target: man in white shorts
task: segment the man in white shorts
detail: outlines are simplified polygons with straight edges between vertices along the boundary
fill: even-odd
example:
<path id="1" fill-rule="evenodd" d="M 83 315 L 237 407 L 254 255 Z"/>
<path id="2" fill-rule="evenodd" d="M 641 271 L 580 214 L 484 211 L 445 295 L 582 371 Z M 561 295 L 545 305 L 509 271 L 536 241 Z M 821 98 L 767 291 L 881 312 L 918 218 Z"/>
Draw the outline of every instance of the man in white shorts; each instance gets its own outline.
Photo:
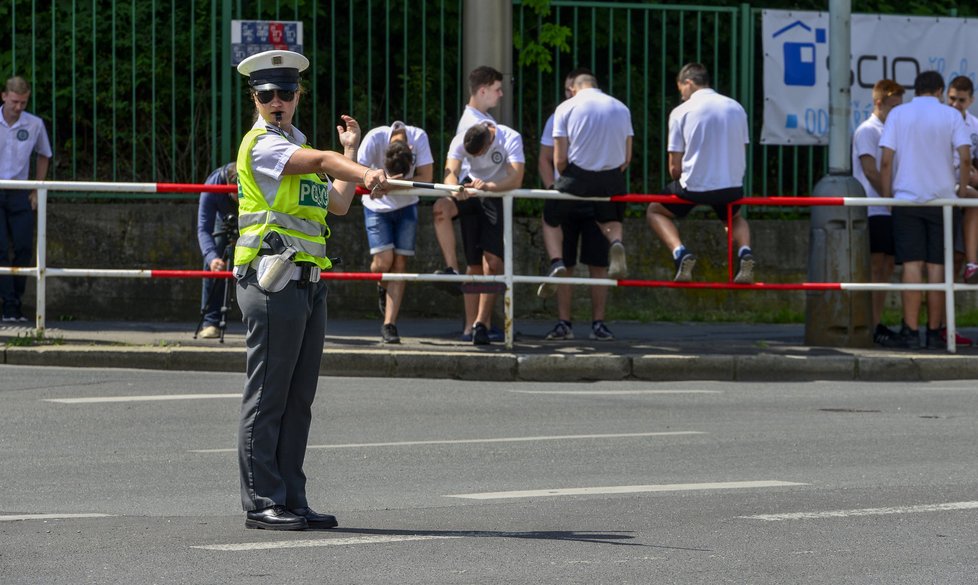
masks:
<path id="1" fill-rule="evenodd" d="M 874 84 L 873 93 L 874 112 L 853 133 L 852 162 L 853 176 L 862 185 L 867 197 L 878 198 L 881 187 L 879 170 L 880 152 L 879 142 L 888 112 L 903 102 L 904 87 L 892 80 L 883 79 Z M 871 262 L 871 282 L 889 283 L 894 269 L 894 246 L 891 210 L 890 206 L 870 206 L 868 210 Z M 872 296 L 872 315 L 875 326 L 873 336 L 874 342 L 883 347 L 904 347 L 903 343 L 898 334 L 882 324 L 882 313 L 887 291 L 873 291 Z"/>
<path id="2" fill-rule="evenodd" d="M 365 225 L 372 258 L 371 273 L 406 273 L 407 258 L 414 255 L 418 217 L 418 196 L 388 195 L 375 199 L 367 197 L 362 198 Z M 363 137 L 358 153 L 358 163 L 373 168 L 383 168 L 389 176 L 399 176 L 422 182 L 431 182 L 433 177 L 433 160 L 427 133 L 422 129 L 396 121 L 390 125 L 374 128 Z M 383 343 L 395 344 L 400 342 L 396 323 L 406 283 L 402 281 L 392 281 L 385 287 L 378 285 L 380 304 L 384 317 L 381 333 Z"/>
<path id="3" fill-rule="evenodd" d="M 457 196 L 462 202 L 474 206 L 478 213 L 466 213 L 461 215 L 463 243 L 469 274 L 501 274 L 503 269 L 503 217 L 501 201 L 498 197 L 471 197 L 472 190 L 498 192 L 521 188 L 525 165 L 522 138 L 518 132 L 506 126 L 486 121 L 476 124 L 452 140 L 447 157 L 444 183 L 449 184 L 462 184 L 469 188 Z M 490 344 L 489 331 L 495 293 L 482 293 L 475 311 L 471 311 L 470 303 L 466 303 L 466 324 L 463 336 L 469 329 L 474 345 Z M 462 177 L 462 166 L 465 161 L 469 164 L 468 178 Z"/>

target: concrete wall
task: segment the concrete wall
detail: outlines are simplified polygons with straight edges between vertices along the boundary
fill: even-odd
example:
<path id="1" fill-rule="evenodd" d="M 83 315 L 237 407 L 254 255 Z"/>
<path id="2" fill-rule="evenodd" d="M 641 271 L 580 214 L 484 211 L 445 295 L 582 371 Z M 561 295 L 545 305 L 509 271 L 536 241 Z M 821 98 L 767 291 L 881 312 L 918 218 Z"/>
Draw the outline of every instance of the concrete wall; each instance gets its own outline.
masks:
<path id="1" fill-rule="evenodd" d="M 142 203 L 64 203 L 54 199 L 49 208 L 48 266 L 53 268 L 198 269 L 202 263 L 195 239 L 196 202 Z M 192 321 L 199 317 L 200 280 L 85 278 L 49 278 L 48 283 L 48 321 L 53 325 L 60 319 L 98 320 L 103 319 Z M 804 312 L 804 292 L 646 289 L 623 288 L 612 290 L 608 317 L 634 319 L 653 309 L 670 314 L 707 314 L 719 311 L 770 311 L 782 308 L 800 313 Z M 802 282 L 807 272 L 808 221 L 751 221 L 758 279 L 767 282 Z M 680 224 L 687 246 L 700 257 L 695 274 L 696 280 L 723 280 L 726 276 L 726 238 L 721 225 L 716 219 L 691 219 Z M 631 278 L 670 280 L 674 272 L 670 254 L 640 219 L 628 219 L 626 226 L 626 245 Z M 360 205 L 356 205 L 346 217 L 330 217 L 332 255 L 343 258 L 342 271 L 368 271 L 369 258 Z M 329 315 L 335 318 L 377 317 L 376 284 L 365 282 L 338 282 L 330 284 Z M 426 284 L 408 284 L 403 317 L 462 317 L 462 300 Z M 516 274 L 541 274 L 547 266 L 538 219 L 518 219 L 515 235 Z M 408 264 L 411 271 L 431 272 L 442 267 L 443 262 L 433 234 L 430 201 L 421 207 L 417 257 Z M 537 299 L 534 285 L 517 285 L 515 301 L 516 317 L 552 317 L 555 312 L 555 301 Z M 583 288 L 575 296 L 575 311 L 586 317 L 589 305 Z M 34 307 L 34 284 L 29 282 L 25 305 Z"/>

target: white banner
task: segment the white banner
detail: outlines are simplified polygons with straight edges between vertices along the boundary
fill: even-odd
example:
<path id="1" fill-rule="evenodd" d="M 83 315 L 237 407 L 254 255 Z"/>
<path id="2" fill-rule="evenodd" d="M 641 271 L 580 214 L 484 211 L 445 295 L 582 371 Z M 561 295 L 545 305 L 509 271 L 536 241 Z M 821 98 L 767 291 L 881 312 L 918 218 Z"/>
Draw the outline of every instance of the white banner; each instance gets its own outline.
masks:
<path id="1" fill-rule="evenodd" d="M 944 76 L 946 83 L 958 75 L 965 75 L 978 85 L 978 27 L 975 22 L 964 19 L 853 14 L 851 21 L 851 104 L 850 133 L 873 112 L 872 87 L 881 78 L 893 79 L 907 88 L 906 101 L 913 97 L 913 84 L 918 73 L 934 69 Z M 827 144 L 829 120 L 828 59 L 829 13 L 764 10 L 762 21 L 764 64 L 764 112 L 761 144 L 788 145 Z M 974 61 L 969 65 L 969 54 Z"/>

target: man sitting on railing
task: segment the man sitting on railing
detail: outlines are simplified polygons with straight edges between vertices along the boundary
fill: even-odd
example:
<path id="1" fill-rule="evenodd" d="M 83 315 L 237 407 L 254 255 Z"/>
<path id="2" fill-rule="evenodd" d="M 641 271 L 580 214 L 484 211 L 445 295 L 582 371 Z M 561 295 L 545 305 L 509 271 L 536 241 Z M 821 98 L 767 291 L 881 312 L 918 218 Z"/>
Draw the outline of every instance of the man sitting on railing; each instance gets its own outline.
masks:
<path id="1" fill-rule="evenodd" d="M 959 112 L 942 104 L 944 85 L 943 77 L 937 71 L 925 71 L 918 75 L 914 83 L 915 96 L 910 102 L 891 111 L 886 120 L 880 142 L 882 148 L 880 170 L 882 196 L 921 204 L 937 199 L 954 199 L 956 179 L 952 152 L 956 150 L 960 158 L 960 174 L 969 177 L 971 167 L 970 136 Z M 906 284 L 921 284 L 925 275 L 929 283 L 943 283 L 945 258 L 943 216 L 941 207 L 910 207 L 896 206 L 892 212 L 896 261 L 903 264 L 902 282 Z M 940 348 L 946 345 L 941 330 L 946 300 L 944 291 L 927 291 L 928 327 L 925 340 L 921 340 L 919 330 L 919 314 L 922 298 L 922 291 L 906 290 L 902 292 L 904 321 L 900 334 L 910 348 Z M 957 197 L 964 197 L 967 189 L 966 181 L 957 185 Z M 955 222 L 960 221 L 959 209 L 955 209 Z"/>
<path id="2" fill-rule="evenodd" d="M 705 65 L 690 62 L 680 70 L 676 80 L 683 102 L 670 113 L 668 129 L 668 162 L 670 175 L 674 180 L 665 190 L 695 204 L 670 204 L 650 203 L 645 216 L 651 228 L 672 252 L 676 268 L 675 282 L 692 281 L 692 271 L 697 259 L 683 244 L 673 220 L 685 217 L 697 204 L 710 205 L 722 221 L 727 224 L 728 203 L 743 198 L 743 182 L 746 166 L 746 147 L 749 143 L 749 129 L 745 110 L 738 102 L 715 91 L 710 87 L 710 77 Z M 750 246 L 749 223 L 739 214 L 739 206 L 732 206 L 733 243 L 738 246 L 739 267 L 734 283 L 752 284 L 755 261 Z"/>

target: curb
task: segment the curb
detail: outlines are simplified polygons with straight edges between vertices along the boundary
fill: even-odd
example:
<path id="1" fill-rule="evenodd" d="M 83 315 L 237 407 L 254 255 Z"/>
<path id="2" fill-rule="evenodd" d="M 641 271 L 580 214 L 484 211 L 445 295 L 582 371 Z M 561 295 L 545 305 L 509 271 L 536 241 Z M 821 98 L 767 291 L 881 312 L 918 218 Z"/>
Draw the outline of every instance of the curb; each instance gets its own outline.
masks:
<path id="1" fill-rule="evenodd" d="M 565 382 L 637 380 L 650 381 L 673 381 L 694 380 L 767 382 L 824 380 L 915 381 L 978 379 L 978 362 L 973 356 L 947 355 L 930 356 L 885 354 L 877 355 L 802 356 L 767 353 L 751 355 L 616 355 L 610 354 L 586 355 L 356 350 L 327 348 L 323 355 L 320 372 L 322 376 L 431 378 L 488 381 L 532 381 Z M 240 348 L 136 347 L 112 346 L 43 346 L 39 347 L 8 347 L 3 350 L 1 363 L 9 365 L 237 372 L 245 372 L 245 350 Z"/>

